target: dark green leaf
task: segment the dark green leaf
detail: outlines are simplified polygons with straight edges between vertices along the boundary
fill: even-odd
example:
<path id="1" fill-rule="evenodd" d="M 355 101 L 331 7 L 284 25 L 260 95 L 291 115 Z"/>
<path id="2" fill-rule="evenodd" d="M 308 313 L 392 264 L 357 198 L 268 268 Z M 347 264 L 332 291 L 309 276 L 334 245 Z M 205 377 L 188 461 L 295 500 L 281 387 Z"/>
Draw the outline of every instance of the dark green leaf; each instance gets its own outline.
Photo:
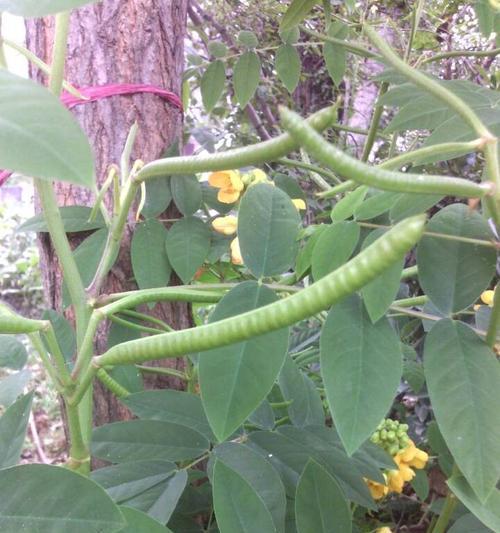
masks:
<path id="1" fill-rule="evenodd" d="M 462 516 L 453 524 L 448 533 L 494 533 L 493 531 L 485 526 L 472 514 L 467 514 Z"/>
<path id="2" fill-rule="evenodd" d="M 34 532 L 39 533 L 97 533 L 112 533 L 123 529 L 125 522 L 119 509 L 101 487 L 86 477 L 61 467 L 37 464 L 17 466 L 0 471 L 0 530 L 4 533 Z"/>
<path id="3" fill-rule="evenodd" d="M 233 69 L 233 81 L 236 98 L 243 109 L 253 96 L 256 90 L 260 80 L 260 73 L 261 67 L 259 58 L 255 52 L 249 51 L 241 55 Z"/>
<path id="4" fill-rule="evenodd" d="M 200 184 L 195 175 L 176 175 L 171 177 L 171 190 L 174 201 L 179 210 L 183 215 L 188 216 L 192 215 L 201 207 L 202 195 Z"/>
<path id="5" fill-rule="evenodd" d="M 323 232 L 331 226 L 322 224 L 318 226 L 314 227 L 314 231 L 308 239 L 303 247 L 299 251 L 297 255 L 296 266 L 295 268 L 297 277 L 300 278 L 304 276 L 307 272 L 311 266 L 313 252 L 317 242 Z"/>
<path id="6" fill-rule="evenodd" d="M 273 466 L 264 458 L 259 454 L 248 447 L 244 445 L 233 443 L 223 443 L 215 448 L 213 452 L 217 460 L 241 476 L 261 500 L 267 510 L 270 514 L 275 527 L 274 531 L 278 533 L 284 533 L 285 527 L 285 514 L 286 500 L 284 488 L 280 478 Z"/>
<path id="7" fill-rule="evenodd" d="M 359 206 L 362 204 L 368 190 L 367 186 L 361 186 L 346 194 L 346 196 L 336 203 L 331 213 L 331 217 L 332 221 L 341 221 L 351 217 Z"/>
<path id="8" fill-rule="evenodd" d="M 82 206 L 63 206 L 59 208 L 65 232 L 72 232 L 88 231 L 105 227 L 105 223 L 101 213 L 99 211 L 94 220 L 89 223 L 89 218 L 92 210 L 90 207 Z M 43 214 L 38 214 L 26 221 L 17 228 L 18 232 L 24 231 L 25 232 L 31 231 L 36 232 L 49 232 Z"/>
<path id="9" fill-rule="evenodd" d="M 228 49 L 225 43 L 220 41 L 209 41 L 208 46 L 208 50 L 210 54 L 217 58 L 222 58 L 226 56 L 228 52 Z"/>
<path id="10" fill-rule="evenodd" d="M 275 173 L 272 177 L 273 181 L 277 187 L 284 191 L 292 199 L 302 199 L 306 202 L 306 195 L 300 186 L 297 180 L 290 176 L 286 174 L 280 173 Z"/>
<path id="11" fill-rule="evenodd" d="M 298 533 L 348 533 L 352 531 L 351 518 L 351 512 L 342 490 L 335 479 L 319 464 L 313 460 L 309 460 L 298 482 L 295 503 L 295 513 Z"/>
<path id="12" fill-rule="evenodd" d="M 424 367 L 429 393 L 435 416 L 442 434 L 460 470 L 481 500 L 485 499 L 495 486 L 500 475 L 500 384 L 500 368 L 494 355 L 485 343 L 465 324 L 449 320 L 440 320 L 427 335 L 425 346 Z"/>
<path id="13" fill-rule="evenodd" d="M 312 273 L 315 281 L 335 270 L 346 262 L 352 254 L 357 244 L 361 230 L 356 222 L 342 221 L 332 224 L 323 231 L 314 248 L 312 254 Z"/>
<path id="14" fill-rule="evenodd" d="M 145 181 L 146 193 L 145 203 L 141 212 L 142 216 L 146 218 L 153 218 L 166 211 L 172 199 L 172 196 L 170 188 L 170 177 L 160 177 Z"/>
<path id="15" fill-rule="evenodd" d="M 87 138 L 76 121 L 58 100 L 43 87 L 30 80 L 18 77 L 3 69 L 0 72 L 0 121 L 3 125 L 0 129 L 0 167 L 16 171 L 27 175 L 50 180 L 57 179 L 92 188 L 94 183 L 94 165 L 93 158 Z M 0 4 L 0 12 L 9 8 L 13 9 L 18 2 L 9 2 L 5 6 L 5 1 Z M 33 6 L 39 2 L 32 1 Z"/>
<path id="16" fill-rule="evenodd" d="M 318 2 L 318 0 L 292 0 L 291 4 L 288 9 L 281 21 L 280 26 L 280 32 L 284 32 L 293 28 L 302 22 L 309 13 Z"/>
<path id="17" fill-rule="evenodd" d="M 210 63 L 203 75 L 200 82 L 200 88 L 204 107 L 207 112 L 211 112 L 214 107 L 220 98 L 223 92 L 225 86 L 226 78 L 224 63 L 220 60 L 217 60 Z"/>
<path id="18" fill-rule="evenodd" d="M 66 318 L 61 314 L 51 309 L 47 309 L 42 313 L 42 318 L 51 322 L 58 344 L 65 359 L 69 367 L 71 366 L 73 357 L 76 349 L 76 337 L 74 329 Z"/>
<path id="19" fill-rule="evenodd" d="M 9 335 L 0 335 L 0 367 L 7 367 L 16 370 L 22 369 L 27 362 L 28 354 L 24 345 L 13 336 Z"/>
<path id="20" fill-rule="evenodd" d="M 294 91 L 298 84 L 300 78 L 301 68 L 301 62 L 300 57 L 295 47 L 289 44 L 282 44 L 276 52 L 275 65 L 278 77 L 282 82 L 290 93 Z"/>
<path id="21" fill-rule="evenodd" d="M 203 454 L 209 447 L 209 441 L 198 432 L 180 424 L 154 420 L 133 420 L 131 421 L 111 423 L 94 429 L 91 448 L 94 455 L 105 460 L 118 463 L 139 460 L 144 458 L 177 461 L 191 459 Z"/>
<path id="22" fill-rule="evenodd" d="M 189 283 L 199 268 L 205 260 L 210 250 L 210 241 L 211 233 L 208 227 L 199 218 L 191 217 L 181 219 L 170 228 L 166 241 L 166 248 L 168 257 L 171 265 L 184 283 Z"/>
<path id="23" fill-rule="evenodd" d="M 33 394 L 32 392 L 20 398 L 6 410 L 0 419 L 0 469 L 6 468 L 17 464 L 23 447 L 32 403 Z"/>
<path id="24" fill-rule="evenodd" d="M 23 391 L 24 388 L 27 384 L 31 377 L 31 373 L 27 368 L 14 374 L 11 374 L 1 380 L 0 381 L 0 405 L 7 407 L 12 404 Z"/>
<path id="25" fill-rule="evenodd" d="M 415 478 L 410 482 L 417 495 L 420 500 L 424 501 L 427 499 L 429 492 L 429 483 L 428 479 L 427 474 L 424 470 L 415 470 Z"/>
<path id="26" fill-rule="evenodd" d="M 265 399 L 254 411 L 248 418 L 248 423 L 261 429 L 270 430 L 274 428 L 275 422 L 275 416 L 274 411 L 267 399 Z"/>
<path id="27" fill-rule="evenodd" d="M 221 214 L 227 214 L 233 209 L 234 205 L 232 204 L 225 204 L 218 201 L 217 196 L 219 189 L 209 186 L 206 182 L 201 183 L 202 193 L 202 200 L 209 208 L 214 210 Z"/>
<path id="28" fill-rule="evenodd" d="M 245 194 L 240 205 L 238 220 L 238 235 L 242 256 L 245 264 L 256 277 L 280 275 L 289 269 L 294 263 L 297 251 L 297 237 L 300 221 L 300 217 L 297 210 L 286 193 L 268 184 L 262 183 L 251 187 Z"/>
<path id="29" fill-rule="evenodd" d="M 439 310 L 446 314 L 455 313 L 474 303 L 483 290 L 487 288 L 495 272 L 496 262 L 496 251 L 492 248 L 453 240 L 424 236 L 417 248 L 417 261 L 419 269 L 419 281 L 425 293 Z M 475 239 L 490 240 L 492 236 L 487 223 L 478 213 L 461 204 L 452 204 L 438 212 L 428 223 L 426 231 Z"/>
<path id="30" fill-rule="evenodd" d="M 94 3 L 98 0 L 0 0 L 0 11 L 5 11 L 25 18 L 34 17 L 41 17 L 76 8 L 88 4 Z"/>
<path id="31" fill-rule="evenodd" d="M 497 488 L 492 491 L 484 503 L 480 502 L 477 496 L 471 488 L 464 477 L 460 476 L 454 476 L 447 481 L 448 486 L 457 497 L 482 523 L 496 532 L 500 531 L 500 492 Z"/>
<path id="32" fill-rule="evenodd" d="M 165 287 L 168 285 L 171 273 L 171 267 L 167 256 L 166 249 L 167 231 L 160 221 L 153 219 L 149 219 L 136 225 L 132 238 L 131 245 L 131 259 L 134 276 L 139 289 L 145 289 L 159 287 Z"/>
<path id="33" fill-rule="evenodd" d="M 389 210 L 400 197 L 402 193 L 390 192 L 377 192 L 366 199 L 355 209 L 354 215 L 357 220 L 368 220 L 378 216 Z"/>
<path id="34" fill-rule="evenodd" d="M 213 435 L 209 425 L 199 396 L 186 392 L 174 390 L 151 390 L 133 394 L 121 400 L 136 416 L 143 419 L 160 420 L 174 423 L 189 427 L 201 433 L 211 440 L 213 439 Z"/>
<path id="35" fill-rule="evenodd" d="M 389 213 L 390 218 L 393 222 L 397 222 L 406 218 L 426 211 L 440 201 L 443 197 L 438 195 L 418 194 L 414 194 L 404 193 L 396 200 Z"/>
<path id="36" fill-rule="evenodd" d="M 328 73 L 337 87 L 339 86 L 345 73 L 346 65 L 346 51 L 344 47 L 330 42 L 325 42 L 323 45 L 323 55 Z M 335 28 L 333 25 L 328 33 L 333 37 L 341 37 L 335 34 Z"/>
<path id="37" fill-rule="evenodd" d="M 216 460 L 213 475 L 213 499 L 216 518 L 221 533 L 247 533 L 251 531 L 257 531 L 261 533 L 275 533 L 276 529 L 270 513 L 259 496 L 248 482 L 242 476 L 220 461 Z"/>
<path id="38" fill-rule="evenodd" d="M 238 33 L 237 40 L 238 42 L 248 48 L 255 48 L 258 44 L 258 39 L 254 32 L 246 30 L 242 30 Z"/>
<path id="39" fill-rule="evenodd" d="M 172 531 L 146 514 L 138 510 L 123 506 L 120 509 L 127 523 L 125 528 L 120 530 L 120 533 L 173 533 Z"/>
<path id="40" fill-rule="evenodd" d="M 410 386 L 414 393 L 418 394 L 421 390 L 425 382 L 425 378 L 424 373 L 423 366 L 420 362 L 405 360 L 403 366 L 403 373 L 402 377 Z"/>
<path id="41" fill-rule="evenodd" d="M 228 437 L 237 429 L 265 398 L 271 389 L 285 358 L 288 345 L 288 327 L 250 340 L 201 353 L 199 361 L 199 374 L 202 399 L 206 414 L 215 435 L 221 441 Z M 277 297 L 269 288 L 252 281 L 248 281 L 240 284 L 230 291 L 219 303 L 210 317 L 210 323 L 249 311 L 276 301 Z"/>
<path id="42" fill-rule="evenodd" d="M 279 385 L 285 400 L 292 402 L 287 408 L 289 418 L 292 423 L 299 427 L 316 424 L 321 425 L 325 422 L 324 412 L 321 398 L 313 382 L 299 369 L 291 358 L 287 357 L 279 375 Z"/>
<path id="43" fill-rule="evenodd" d="M 349 454 L 353 454 L 372 433 L 391 407 L 401 377 L 402 367 L 402 357 L 399 341 L 388 320 L 384 318 L 373 324 L 367 315 L 358 296 L 351 296 L 332 308 L 323 327 L 320 341 L 321 355 L 321 370 L 327 397 L 338 433 Z"/>
<path id="44" fill-rule="evenodd" d="M 404 257 L 390 266 L 379 276 L 369 283 L 363 286 L 361 292 L 365 306 L 372 322 L 375 322 L 383 316 L 397 295 L 400 285 L 401 274 L 404 266 Z M 362 248 L 366 248 L 385 233 L 385 229 L 380 228 L 371 232 L 364 240 Z"/>

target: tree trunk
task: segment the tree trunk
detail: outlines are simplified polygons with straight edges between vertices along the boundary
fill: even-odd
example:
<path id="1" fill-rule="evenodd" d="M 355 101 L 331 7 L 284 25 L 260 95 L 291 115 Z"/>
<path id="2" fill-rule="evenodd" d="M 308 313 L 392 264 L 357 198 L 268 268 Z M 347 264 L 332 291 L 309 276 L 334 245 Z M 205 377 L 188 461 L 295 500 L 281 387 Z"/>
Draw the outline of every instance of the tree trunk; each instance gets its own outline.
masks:
<path id="1" fill-rule="evenodd" d="M 106 0 L 72 12 L 65 78 L 77 87 L 84 87 L 120 83 L 150 84 L 180 94 L 186 24 L 187 0 Z M 116 96 L 77 106 L 73 111 L 89 138 L 95 154 L 97 181 L 102 184 L 110 164 L 118 164 L 127 135 L 133 123 L 137 121 L 139 129 L 132 157 L 146 162 L 157 158 L 181 134 L 182 112 L 153 94 L 137 94 L 132 96 Z M 49 306 L 57 310 L 61 310 L 61 275 L 48 238 L 41 238 L 42 271 Z M 130 237 L 135 217 L 130 216 L 125 238 L 119 257 L 109 276 L 103 292 L 108 293 L 133 289 L 129 249 Z M 49 63 L 53 33 L 53 18 L 27 21 L 27 46 L 40 57 Z M 129 413 L 106 391 L 96 384 L 94 396 L 94 425 L 129 417 Z M 192 323 L 190 307 L 184 304 L 157 305 L 153 313 L 178 329 L 190 327 Z M 94 197 L 90 191 L 70 184 L 57 183 L 56 190 L 60 205 L 93 205 Z M 148 386 L 180 388 L 182 384 L 176 379 L 148 379 Z M 106 349 L 107 331 L 107 325 L 97 333 L 95 348 L 97 354 Z M 171 366 L 182 365 L 180 360 L 170 360 L 167 364 Z M 32 77 L 41 78 L 40 73 L 32 68 Z M 72 245 L 76 245 L 82 238 L 79 233 L 78 240 L 71 238 Z"/>

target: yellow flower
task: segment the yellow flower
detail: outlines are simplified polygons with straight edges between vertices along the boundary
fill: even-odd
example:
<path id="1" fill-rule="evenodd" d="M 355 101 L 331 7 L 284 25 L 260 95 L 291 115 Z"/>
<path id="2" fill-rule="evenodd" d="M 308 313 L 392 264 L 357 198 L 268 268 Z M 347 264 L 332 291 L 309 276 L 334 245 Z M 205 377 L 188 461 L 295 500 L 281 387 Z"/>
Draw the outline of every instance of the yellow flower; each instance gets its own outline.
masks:
<path id="1" fill-rule="evenodd" d="M 480 297 L 483 303 L 491 307 L 493 306 L 494 294 L 495 290 L 487 290 L 482 293 Z"/>
<path id="2" fill-rule="evenodd" d="M 212 221 L 212 225 L 215 230 L 219 233 L 226 235 L 233 235 L 237 230 L 237 216 L 229 215 L 224 217 L 218 217 Z"/>
<path id="3" fill-rule="evenodd" d="M 245 177 L 248 182 L 249 183 L 253 185 L 258 183 L 262 183 L 262 182 L 266 183 L 270 182 L 265 172 L 260 169 L 253 169 L 245 175 Z"/>
<path id="4" fill-rule="evenodd" d="M 403 464 L 407 466 L 419 469 L 424 469 L 428 460 L 428 454 L 424 451 L 417 448 L 416 447 L 413 441 L 410 440 L 408 446 L 399 452 L 395 458 L 396 464 Z"/>
<path id="5" fill-rule="evenodd" d="M 292 202 L 297 209 L 300 210 L 304 210 L 306 209 L 306 205 L 303 199 L 297 198 L 299 199 L 292 199 Z"/>
<path id="6" fill-rule="evenodd" d="M 368 479 L 364 479 L 374 500 L 378 500 L 381 499 L 387 495 L 389 490 L 388 486 Z M 385 475 L 383 477 L 387 479 Z"/>
<path id="7" fill-rule="evenodd" d="M 403 488 L 405 480 L 404 480 L 400 470 L 392 470 L 388 472 L 388 487 L 391 492 L 402 493 Z"/>
<path id="8" fill-rule="evenodd" d="M 244 188 L 244 184 L 239 171 L 229 170 L 227 171 L 221 171 L 210 174 L 208 181 L 211 186 L 220 189 L 217 196 L 218 200 L 222 203 L 230 204 L 236 202 L 240 196 Z"/>
<path id="9" fill-rule="evenodd" d="M 233 264 L 237 265 L 241 265 L 243 264 L 243 260 L 241 254 L 238 237 L 237 239 L 237 237 L 231 242 L 230 246 L 231 252 L 231 260 Z"/>
<path id="10" fill-rule="evenodd" d="M 385 527 L 378 528 L 375 532 L 376 533 L 392 533 L 390 528 L 385 526 Z"/>

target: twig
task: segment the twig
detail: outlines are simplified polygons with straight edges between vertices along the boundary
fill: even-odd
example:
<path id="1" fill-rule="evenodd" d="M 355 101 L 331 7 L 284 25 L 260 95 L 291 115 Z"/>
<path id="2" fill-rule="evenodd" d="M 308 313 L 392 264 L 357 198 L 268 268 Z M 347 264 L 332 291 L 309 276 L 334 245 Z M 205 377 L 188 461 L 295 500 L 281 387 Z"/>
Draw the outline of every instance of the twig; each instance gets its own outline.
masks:
<path id="1" fill-rule="evenodd" d="M 43 449 L 43 445 L 42 444 L 37 430 L 36 423 L 34 416 L 31 410 L 29 417 L 29 426 L 32 439 L 34 445 L 38 456 L 40 461 L 44 464 L 51 464 L 51 461 L 47 457 Z"/>

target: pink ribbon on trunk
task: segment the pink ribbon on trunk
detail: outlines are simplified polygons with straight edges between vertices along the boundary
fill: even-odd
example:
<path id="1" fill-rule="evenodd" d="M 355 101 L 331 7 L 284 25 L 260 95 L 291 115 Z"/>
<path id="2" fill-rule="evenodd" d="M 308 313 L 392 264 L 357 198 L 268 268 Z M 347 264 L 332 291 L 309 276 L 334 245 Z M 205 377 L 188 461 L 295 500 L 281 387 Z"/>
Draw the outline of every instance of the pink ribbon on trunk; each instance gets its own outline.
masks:
<path id="1" fill-rule="evenodd" d="M 99 86 L 91 86 L 77 89 L 84 98 L 79 98 L 65 91 L 61 97 L 61 102 L 69 109 L 79 105 L 96 101 L 105 98 L 118 95 L 131 95 L 141 93 L 153 94 L 163 99 L 178 109 L 182 112 L 183 108 L 180 98 L 174 93 L 149 84 L 133 84 L 126 83 L 122 84 L 110 84 Z M 4 170 L 0 172 L 0 187 L 5 183 L 12 173 L 12 171 Z"/>

